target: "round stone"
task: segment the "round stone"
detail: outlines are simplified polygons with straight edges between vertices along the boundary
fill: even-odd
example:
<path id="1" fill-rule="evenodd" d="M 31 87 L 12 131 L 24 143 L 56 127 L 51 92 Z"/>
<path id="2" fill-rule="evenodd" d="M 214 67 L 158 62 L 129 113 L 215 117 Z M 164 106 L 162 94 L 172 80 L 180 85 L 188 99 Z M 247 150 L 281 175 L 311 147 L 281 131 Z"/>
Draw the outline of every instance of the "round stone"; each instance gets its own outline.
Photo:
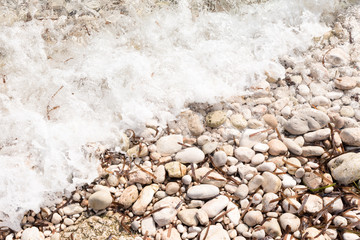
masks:
<path id="1" fill-rule="evenodd" d="M 213 185 L 209 184 L 201 184 L 189 188 L 187 192 L 187 196 L 192 199 L 210 199 L 218 195 L 220 191 L 219 192 L 219 188 Z"/>
<path id="2" fill-rule="evenodd" d="M 252 227 L 258 224 L 262 223 L 263 219 L 263 216 L 261 212 L 259 211 L 251 211 L 247 212 L 244 218 L 244 223 L 251 227 Z"/>
<path id="3" fill-rule="evenodd" d="M 102 190 L 97 192 L 96 192 L 91 195 L 88 200 L 89 207 L 94 209 L 95 210 L 101 210 L 107 208 L 112 203 L 113 199 L 109 191 Z"/>
<path id="4" fill-rule="evenodd" d="M 300 220 L 298 217 L 291 213 L 285 213 L 281 215 L 279 219 L 280 224 L 283 230 L 285 230 L 289 227 L 290 232 L 294 232 L 297 231 L 300 225 Z"/>
<path id="5" fill-rule="evenodd" d="M 223 111 L 214 111 L 209 113 L 208 113 L 206 117 L 206 122 L 207 126 L 214 128 L 218 127 L 223 124 L 226 120 L 226 113 Z"/>

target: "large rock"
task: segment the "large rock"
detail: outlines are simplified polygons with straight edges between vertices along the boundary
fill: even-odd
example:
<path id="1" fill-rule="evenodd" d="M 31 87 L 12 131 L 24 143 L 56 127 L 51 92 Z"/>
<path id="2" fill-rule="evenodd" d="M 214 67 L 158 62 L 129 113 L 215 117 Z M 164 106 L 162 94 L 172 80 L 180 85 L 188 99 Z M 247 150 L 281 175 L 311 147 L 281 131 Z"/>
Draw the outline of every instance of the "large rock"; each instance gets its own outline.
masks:
<path id="1" fill-rule="evenodd" d="M 220 191 L 219 192 L 219 188 L 213 185 L 209 184 L 201 184 L 189 188 L 187 192 L 187 196 L 192 199 L 209 199 L 214 197 L 218 195 Z"/>
<path id="2" fill-rule="evenodd" d="M 347 128 L 343 130 L 342 130 L 340 134 L 341 140 L 345 143 L 352 146 L 360 146 L 360 128 Z"/>
<path id="3" fill-rule="evenodd" d="M 289 120 L 285 123 L 284 127 L 289 133 L 298 135 L 306 133 L 310 131 L 312 131 L 320 129 L 330 122 L 330 120 L 328 116 L 324 113 L 318 110 L 312 109 L 303 109 L 305 110 L 300 110 L 297 115 L 294 116 Z"/>
<path id="4" fill-rule="evenodd" d="M 168 135 L 170 136 L 165 136 L 160 138 L 157 142 L 156 144 L 157 150 L 161 155 L 166 156 L 171 155 L 181 150 L 183 146 L 178 143 L 183 143 L 183 139 L 182 135 Z"/>
<path id="5" fill-rule="evenodd" d="M 341 155 L 333 159 L 328 163 L 328 167 L 329 167 L 331 171 L 332 177 L 340 183 L 345 185 L 357 180 L 360 179 L 360 153 L 347 153 L 342 155 Z"/>

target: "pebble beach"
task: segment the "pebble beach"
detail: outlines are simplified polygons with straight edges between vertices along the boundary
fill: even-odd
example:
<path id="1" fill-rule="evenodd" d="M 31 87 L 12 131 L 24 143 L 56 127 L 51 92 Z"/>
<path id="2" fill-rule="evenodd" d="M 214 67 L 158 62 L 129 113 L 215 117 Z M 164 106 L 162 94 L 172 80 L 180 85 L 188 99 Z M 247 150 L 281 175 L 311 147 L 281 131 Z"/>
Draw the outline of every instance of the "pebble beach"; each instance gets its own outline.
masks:
<path id="1" fill-rule="evenodd" d="M 213 104 L 203 103 L 187 103 L 182 112 L 165 127 L 159 126 L 156 121 L 149 121 L 141 131 L 127 130 L 121 133 L 119 147 L 89 143 L 88 147 L 95 149 L 93 157 L 97 159 L 99 176 L 92 183 L 79 186 L 60 202 L 51 206 L 43 206 L 40 212 L 29 211 L 23 216 L 20 232 L 4 227 L 0 228 L 0 239 L 43 240 L 83 240 L 87 239 L 114 240 L 146 239 L 165 240 L 197 239 L 202 240 L 289 239 L 318 240 L 355 240 L 360 238 L 360 49 L 360 6 L 355 4 L 334 17 L 328 32 L 313 39 L 313 45 L 305 51 L 299 52 L 297 58 L 287 55 L 278 58 L 286 71 L 285 77 L 281 78 L 270 69 L 266 73 L 266 79 L 255 83 L 240 95 L 220 100 Z"/>

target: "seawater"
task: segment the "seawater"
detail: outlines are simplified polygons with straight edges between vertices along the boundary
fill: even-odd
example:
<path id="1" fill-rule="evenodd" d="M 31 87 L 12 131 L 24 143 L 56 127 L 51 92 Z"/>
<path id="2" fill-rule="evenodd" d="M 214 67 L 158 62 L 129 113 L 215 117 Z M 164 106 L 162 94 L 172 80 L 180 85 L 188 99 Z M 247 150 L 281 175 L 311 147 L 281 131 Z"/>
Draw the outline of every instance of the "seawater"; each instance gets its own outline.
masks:
<path id="1" fill-rule="evenodd" d="M 11 5 L 7 0 L 0 8 L 0 105 L 0 226 L 7 226 L 18 231 L 23 214 L 29 210 L 39 211 L 41 206 L 54 204 L 64 195 L 68 195 L 76 186 L 90 182 L 97 177 L 98 160 L 90 155 L 89 143 L 98 143 L 117 147 L 120 143 L 120 133 L 127 128 L 141 130 L 147 120 L 156 119 L 161 127 L 183 110 L 186 103 L 197 102 L 215 103 L 231 96 L 241 95 L 247 86 L 266 78 L 265 72 L 270 71 L 277 77 L 284 77 L 285 70 L 278 61 L 279 57 L 304 51 L 313 44 L 313 38 L 323 35 L 329 28 L 320 16 L 340 9 L 341 1 L 329 0 L 213 1 L 204 4 L 200 1 L 181 0 L 177 2 L 155 1 L 122 1 L 120 6 L 112 8 L 94 0 L 90 1 L 76 1 L 72 17 L 60 16 L 25 21 L 16 19 L 25 11 L 34 16 L 38 13 L 35 5 L 21 6 Z"/>

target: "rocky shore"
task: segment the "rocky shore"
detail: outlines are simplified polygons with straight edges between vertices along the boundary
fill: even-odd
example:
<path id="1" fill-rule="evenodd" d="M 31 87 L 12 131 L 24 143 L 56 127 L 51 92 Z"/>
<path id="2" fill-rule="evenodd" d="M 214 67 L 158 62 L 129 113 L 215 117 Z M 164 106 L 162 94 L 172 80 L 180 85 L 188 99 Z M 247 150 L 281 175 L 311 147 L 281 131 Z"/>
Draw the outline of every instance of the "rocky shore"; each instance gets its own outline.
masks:
<path id="1" fill-rule="evenodd" d="M 101 163 L 99 170 L 100 177 L 91 184 L 80 187 L 60 204 L 42 208 L 41 213 L 29 212 L 23 217 L 22 226 L 23 230 L 16 233 L 6 229 L 1 229 L 0 238 L 8 240 L 15 239 L 29 240 L 90 239 L 150 239 L 163 240 L 198 239 L 202 240 L 287 239 L 349 240 L 359 239 L 360 229 L 360 102 L 360 8 L 354 7 L 338 18 L 331 31 L 315 41 L 315 46 L 306 53 L 299 53 L 302 59 L 285 56 L 280 60 L 287 71 L 285 79 L 280 79 L 269 70 L 267 79 L 251 87 L 246 95 L 235 97 L 213 105 L 193 103 L 163 130 L 154 123 L 148 123 L 145 130 L 138 134 L 130 130 L 123 133 L 121 146 L 112 149 L 98 148 L 96 152 Z"/>

